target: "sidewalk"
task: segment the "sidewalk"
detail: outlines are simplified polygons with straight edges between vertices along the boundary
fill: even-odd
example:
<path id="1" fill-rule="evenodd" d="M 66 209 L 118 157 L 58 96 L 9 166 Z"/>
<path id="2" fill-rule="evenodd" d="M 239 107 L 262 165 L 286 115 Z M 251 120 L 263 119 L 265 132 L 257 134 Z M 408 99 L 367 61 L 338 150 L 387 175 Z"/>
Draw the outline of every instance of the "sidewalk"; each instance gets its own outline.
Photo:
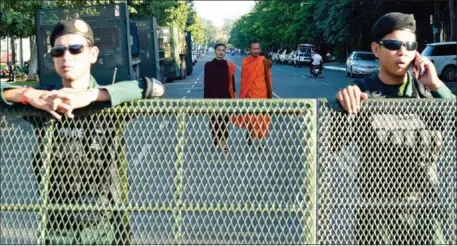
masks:
<path id="1" fill-rule="evenodd" d="M 346 65 L 345 63 L 335 62 L 331 62 L 327 63 L 324 63 L 324 69 L 339 71 L 341 71 L 345 72 L 346 70 Z M 326 64 L 328 65 L 325 65 Z"/>

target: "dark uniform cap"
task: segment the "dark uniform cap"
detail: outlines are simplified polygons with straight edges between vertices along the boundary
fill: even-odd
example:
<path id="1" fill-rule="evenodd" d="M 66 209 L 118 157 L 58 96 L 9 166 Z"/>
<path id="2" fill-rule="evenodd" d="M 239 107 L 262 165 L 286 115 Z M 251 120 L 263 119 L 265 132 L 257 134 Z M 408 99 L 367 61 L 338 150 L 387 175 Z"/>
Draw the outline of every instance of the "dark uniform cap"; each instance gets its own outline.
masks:
<path id="1" fill-rule="evenodd" d="M 416 22 L 414 18 L 413 14 L 406 14 L 398 12 L 392 12 L 386 14 L 379 18 L 373 26 L 372 30 L 372 34 L 374 41 L 380 41 L 383 37 L 396 30 L 402 30 L 409 31 L 415 34 L 416 28 Z"/>
<path id="2" fill-rule="evenodd" d="M 94 44 L 94 37 L 93 32 L 90 26 L 84 21 L 80 19 L 72 19 L 70 20 L 63 20 L 54 26 L 54 28 L 51 33 L 50 38 L 50 42 L 52 47 L 53 47 L 56 39 L 61 36 L 68 34 L 78 34 L 84 37 L 92 44 Z"/>

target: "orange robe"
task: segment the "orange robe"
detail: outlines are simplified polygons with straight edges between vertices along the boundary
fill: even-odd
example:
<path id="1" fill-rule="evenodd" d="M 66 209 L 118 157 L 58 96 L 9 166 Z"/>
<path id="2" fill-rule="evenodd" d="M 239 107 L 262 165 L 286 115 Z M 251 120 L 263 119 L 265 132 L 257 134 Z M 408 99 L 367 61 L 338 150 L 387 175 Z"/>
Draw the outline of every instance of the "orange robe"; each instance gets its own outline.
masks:
<path id="1" fill-rule="evenodd" d="M 272 85 L 271 62 L 262 56 L 257 57 L 249 56 L 242 61 L 241 81 L 240 98 L 245 99 L 266 99 L 272 97 Z M 269 135 L 270 116 L 263 114 L 248 114 L 244 115 L 236 115 L 232 118 L 232 122 L 239 127 L 246 128 L 250 131 L 251 137 L 261 139 Z"/>

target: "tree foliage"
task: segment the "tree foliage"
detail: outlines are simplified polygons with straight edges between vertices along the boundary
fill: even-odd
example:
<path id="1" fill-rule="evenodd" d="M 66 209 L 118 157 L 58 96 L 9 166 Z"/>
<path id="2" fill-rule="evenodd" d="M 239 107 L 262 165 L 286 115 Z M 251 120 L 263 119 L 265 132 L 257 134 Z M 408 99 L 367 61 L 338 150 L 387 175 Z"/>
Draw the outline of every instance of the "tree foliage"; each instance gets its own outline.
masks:
<path id="1" fill-rule="evenodd" d="M 413 13 L 416 19 L 419 47 L 424 47 L 425 40 L 432 41 L 432 28 L 429 22 L 430 15 L 434 15 L 437 20 L 436 26 L 442 25 L 446 33 L 451 33 L 449 26 L 451 26 L 450 15 L 455 15 L 449 7 L 454 0 L 449 0 L 449 4 L 444 1 L 385 1 L 379 0 L 365 1 L 343 0 L 334 1 L 310 0 L 295 1 L 281 0 L 264 0 L 258 1 L 251 12 L 236 20 L 230 32 L 230 43 L 239 48 L 246 48 L 250 40 L 254 39 L 261 42 L 263 49 L 271 50 L 284 49 L 293 50 L 298 43 L 311 43 L 325 50 L 331 49 L 341 57 L 345 57 L 351 50 L 366 50 L 370 48 L 371 38 L 371 29 L 374 23 L 379 17 L 388 12 L 394 12 Z M 452 33 L 444 39 L 448 40 L 452 38 Z"/>
<path id="2" fill-rule="evenodd" d="M 43 0 L 2 0 L 0 3 L 0 38 L 9 37 L 14 39 L 21 38 L 32 37 L 31 41 L 36 33 L 35 26 L 35 20 L 34 16 L 37 9 L 45 7 L 48 8 L 60 7 L 98 5 L 118 3 L 123 1 L 117 0 Z M 204 44 L 208 39 L 205 34 L 212 32 L 205 31 L 202 21 L 198 16 L 191 0 L 184 1 L 180 0 L 169 0 L 165 1 L 151 0 L 128 0 L 130 16 L 145 17 L 153 16 L 157 18 L 158 26 L 165 26 L 170 25 L 177 26 L 181 29 L 191 31 L 195 42 Z M 31 61 L 36 61 L 36 54 L 32 51 Z M 30 71 L 30 73 L 36 73 L 36 71 Z"/>
<path id="3" fill-rule="evenodd" d="M 194 42 L 202 44 L 204 44 L 206 40 L 204 27 L 203 26 L 196 12 L 192 9 L 189 14 L 188 19 L 187 26 L 187 30 L 191 32 Z"/>
<path id="4" fill-rule="evenodd" d="M 221 42 L 223 41 L 221 40 L 219 40 L 218 37 L 220 32 L 219 28 L 212 23 L 212 21 L 207 20 L 200 18 L 205 34 L 206 40 L 207 45 L 211 47 L 215 45 L 216 43 Z"/>

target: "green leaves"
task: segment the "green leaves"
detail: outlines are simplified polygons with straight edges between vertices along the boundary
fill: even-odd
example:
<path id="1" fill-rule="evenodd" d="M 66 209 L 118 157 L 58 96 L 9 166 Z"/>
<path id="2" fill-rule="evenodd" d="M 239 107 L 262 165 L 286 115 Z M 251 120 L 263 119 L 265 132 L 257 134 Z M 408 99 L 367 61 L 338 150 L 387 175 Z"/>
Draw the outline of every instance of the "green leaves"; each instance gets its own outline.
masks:
<path id="1" fill-rule="evenodd" d="M 309 43 L 320 44 L 322 43 L 343 45 L 350 44 L 354 47 L 360 48 L 369 45 L 371 27 L 374 22 L 379 16 L 373 14 L 374 10 L 379 8 L 381 0 L 365 1 L 341 0 L 337 1 L 306 0 L 297 1 L 273 0 L 269 1 L 258 1 L 251 13 L 245 15 L 236 21 L 233 28 L 230 33 L 230 43 L 238 47 L 246 47 L 250 39 L 258 39 L 261 43 L 263 48 L 272 50 L 283 49 L 291 50 L 296 48 L 297 43 Z"/>

